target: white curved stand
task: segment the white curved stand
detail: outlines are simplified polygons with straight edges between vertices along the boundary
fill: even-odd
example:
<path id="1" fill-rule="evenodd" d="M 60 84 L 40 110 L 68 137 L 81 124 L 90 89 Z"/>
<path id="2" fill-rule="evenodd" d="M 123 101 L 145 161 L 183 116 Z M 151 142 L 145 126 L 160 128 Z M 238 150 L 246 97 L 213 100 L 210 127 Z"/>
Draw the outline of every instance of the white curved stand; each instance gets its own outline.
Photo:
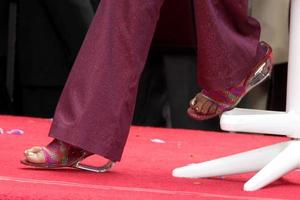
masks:
<path id="1" fill-rule="evenodd" d="M 256 171 L 260 171 L 244 185 L 244 191 L 255 191 L 265 186 L 279 178 L 285 174 L 295 169 L 300 167 L 300 86 L 300 0 L 292 0 L 291 14 L 290 33 L 289 61 L 288 74 L 287 97 L 287 112 L 279 112 L 244 109 L 234 109 L 225 113 L 221 117 L 221 128 L 224 130 L 238 132 L 247 132 L 282 135 L 286 135 L 292 139 L 290 141 L 284 142 L 250 151 L 200 163 L 185 166 L 173 170 L 173 177 L 199 178 L 210 177 L 242 173 Z"/>

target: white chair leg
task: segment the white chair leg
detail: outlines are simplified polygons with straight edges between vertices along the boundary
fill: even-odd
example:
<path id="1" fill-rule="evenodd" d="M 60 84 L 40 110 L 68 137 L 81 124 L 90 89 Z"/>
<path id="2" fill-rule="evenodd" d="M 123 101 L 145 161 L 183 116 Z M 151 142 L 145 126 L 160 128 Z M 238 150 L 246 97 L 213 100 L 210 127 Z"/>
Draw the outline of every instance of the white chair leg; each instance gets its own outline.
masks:
<path id="1" fill-rule="evenodd" d="M 177 168 L 173 170 L 173 176 L 177 177 L 194 178 L 199 178 L 219 176 L 249 172 L 256 171 L 260 170 L 290 144 L 290 141 L 286 142 L 283 142 L 254 150 L 249 151 L 217 159 L 195 164 L 191 164 L 183 167 Z"/>
<path id="2" fill-rule="evenodd" d="M 224 130 L 234 132 L 243 132 L 252 133 L 250 132 L 258 133 L 271 134 L 282 135 L 286 135 L 293 138 L 297 138 L 300 132 L 300 116 L 296 113 L 292 111 L 288 112 L 268 111 L 262 110 L 246 109 L 236 108 L 232 110 L 227 112 L 226 112 L 221 116 L 220 123 L 221 129 Z"/>
<path id="3" fill-rule="evenodd" d="M 244 190 L 247 191 L 254 191 L 259 189 L 263 187 L 276 180 L 287 173 L 299 167 L 300 157 L 300 142 L 299 140 L 295 140 L 290 142 L 288 146 L 277 156 L 267 165 L 253 177 L 244 185 Z"/>

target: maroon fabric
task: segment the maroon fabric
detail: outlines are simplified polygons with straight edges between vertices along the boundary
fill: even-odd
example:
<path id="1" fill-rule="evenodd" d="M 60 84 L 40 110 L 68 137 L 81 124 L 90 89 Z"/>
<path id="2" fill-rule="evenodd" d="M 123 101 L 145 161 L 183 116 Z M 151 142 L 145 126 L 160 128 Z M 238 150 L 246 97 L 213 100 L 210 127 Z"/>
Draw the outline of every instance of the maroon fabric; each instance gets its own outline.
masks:
<path id="1" fill-rule="evenodd" d="M 133 113 L 139 77 L 144 66 L 150 44 L 160 12 L 164 0 L 120 0 L 116 1 L 108 0 L 102 0 L 95 17 L 74 65 L 58 105 L 50 132 L 50 136 L 92 152 L 103 156 L 114 161 L 120 160 L 126 142 Z M 259 34 L 259 24 L 246 16 L 246 0 L 233 1 L 229 0 L 195 0 L 198 33 L 199 63 L 199 80 L 205 88 L 226 87 L 242 79 L 245 74 L 256 60 L 256 50 Z"/>
<path id="2" fill-rule="evenodd" d="M 209 90 L 214 90 L 225 89 L 233 86 L 240 82 L 244 78 L 251 68 L 263 55 L 262 48 L 257 50 L 260 34 L 260 24 L 255 20 L 247 15 L 248 5 L 248 0 L 197 0 L 194 1 L 195 7 L 196 22 L 198 45 L 198 63 L 197 74 L 199 82 L 202 88 Z"/>

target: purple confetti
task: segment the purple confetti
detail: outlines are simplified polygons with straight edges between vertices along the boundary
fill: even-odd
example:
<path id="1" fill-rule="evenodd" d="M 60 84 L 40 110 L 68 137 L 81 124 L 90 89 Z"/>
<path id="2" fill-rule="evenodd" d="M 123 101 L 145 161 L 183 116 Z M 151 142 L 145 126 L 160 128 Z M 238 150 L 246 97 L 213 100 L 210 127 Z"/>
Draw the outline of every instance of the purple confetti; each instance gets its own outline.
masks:
<path id="1" fill-rule="evenodd" d="M 24 131 L 20 129 L 12 129 L 5 132 L 8 134 L 16 135 L 20 135 L 24 134 Z"/>

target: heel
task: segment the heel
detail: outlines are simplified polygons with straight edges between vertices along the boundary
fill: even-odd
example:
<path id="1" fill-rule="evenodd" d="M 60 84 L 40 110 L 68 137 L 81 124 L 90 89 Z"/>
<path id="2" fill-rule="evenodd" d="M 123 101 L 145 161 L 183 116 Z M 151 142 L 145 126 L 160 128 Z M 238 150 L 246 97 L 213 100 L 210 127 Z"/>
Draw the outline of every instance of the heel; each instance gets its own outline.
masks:
<path id="1" fill-rule="evenodd" d="M 74 165 L 72 166 L 75 168 L 88 171 L 99 173 L 103 173 L 109 171 L 115 164 L 116 163 L 112 161 L 108 161 L 107 163 L 102 166 L 99 167 L 93 166 L 82 164 L 79 162 L 78 162 Z"/>
<path id="2" fill-rule="evenodd" d="M 271 77 L 272 68 L 273 68 L 272 64 L 270 59 L 268 59 L 258 68 L 253 76 L 249 82 L 248 85 L 246 92 L 249 92 L 250 90 L 266 80 L 267 79 Z"/>

